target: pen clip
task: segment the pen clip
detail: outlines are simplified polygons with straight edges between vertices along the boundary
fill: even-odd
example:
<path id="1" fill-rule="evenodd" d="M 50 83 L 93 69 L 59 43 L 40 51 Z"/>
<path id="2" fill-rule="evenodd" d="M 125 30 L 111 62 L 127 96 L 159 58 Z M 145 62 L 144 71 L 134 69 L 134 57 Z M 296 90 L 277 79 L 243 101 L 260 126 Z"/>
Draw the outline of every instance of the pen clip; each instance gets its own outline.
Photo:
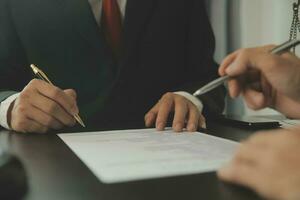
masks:
<path id="1" fill-rule="evenodd" d="M 53 85 L 53 84 L 44 72 L 37 67 L 37 66 L 33 64 L 31 65 L 30 66 L 36 75 L 40 75 L 42 79 L 49 83 L 49 84 Z"/>

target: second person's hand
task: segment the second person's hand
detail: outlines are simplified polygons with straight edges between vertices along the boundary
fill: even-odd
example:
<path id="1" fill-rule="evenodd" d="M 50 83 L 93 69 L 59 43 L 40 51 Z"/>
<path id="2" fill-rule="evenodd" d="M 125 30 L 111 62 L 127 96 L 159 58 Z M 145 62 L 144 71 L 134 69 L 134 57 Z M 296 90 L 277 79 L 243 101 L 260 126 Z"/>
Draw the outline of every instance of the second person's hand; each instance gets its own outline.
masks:
<path id="1" fill-rule="evenodd" d="M 276 109 L 290 117 L 296 117 L 294 112 L 291 112 L 286 105 L 293 105 L 297 108 L 299 108 L 300 104 L 296 102 L 300 101 L 300 59 L 291 53 L 286 53 L 282 55 L 273 55 L 269 52 L 275 47 L 270 45 L 262 47 L 246 49 L 242 49 L 235 52 L 226 57 L 219 68 L 219 73 L 221 76 L 228 75 L 233 78 L 228 83 L 228 85 L 230 96 L 234 98 L 242 94 L 248 106 L 255 110 L 267 107 L 275 108 Z"/>
<path id="2" fill-rule="evenodd" d="M 266 131 L 254 134 L 240 145 L 233 159 L 228 164 L 218 171 L 218 176 L 223 180 L 227 182 L 238 184 L 249 187 L 257 192 L 264 197 L 268 199 L 295 200 L 300 198 L 299 187 L 300 189 L 300 174 L 299 170 L 300 164 L 300 159 L 299 155 L 300 151 L 300 142 L 299 127 L 294 130 L 278 130 Z"/>

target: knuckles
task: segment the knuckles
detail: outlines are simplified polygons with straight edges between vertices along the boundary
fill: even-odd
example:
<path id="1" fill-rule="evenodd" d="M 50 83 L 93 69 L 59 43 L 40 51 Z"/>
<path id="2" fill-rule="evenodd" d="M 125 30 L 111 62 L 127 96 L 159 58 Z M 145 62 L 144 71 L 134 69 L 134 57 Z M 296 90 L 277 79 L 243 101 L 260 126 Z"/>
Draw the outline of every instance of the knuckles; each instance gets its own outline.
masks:
<path id="1" fill-rule="evenodd" d="M 53 102 L 49 103 L 49 105 L 44 109 L 48 112 L 47 113 L 51 114 L 49 113 L 56 113 L 59 109 L 58 105 L 54 102 Z"/>
<path id="2" fill-rule="evenodd" d="M 53 123 L 54 125 L 54 120 L 50 117 L 45 119 L 45 123 L 46 127 L 51 127 L 52 125 Z"/>
<path id="3" fill-rule="evenodd" d="M 74 98 L 76 99 L 77 98 L 77 94 L 75 90 L 73 89 L 70 89 L 66 90 L 66 93 L 70 95 Z"/>
<path id="4" fill-rule="evenodd" d="M 149 112 L 145 114 L 144 118 L 146 119 L 150 117 L 154 116 L 157 114 L 153 111 L 149 111 Z"/>
<path id="5" fill-rule="evenodd" d="M 51 92 L 50 93 L 51 98 L 53 99 L 57 99 L 61 97 L 62 93 L 62 91 L 58 88 L 54 86 Z"/>
<path id="6" fill-rule="evenodd" d="M 251 54 L 252 50 L 248 48 L 243 48 L 245 49 L 241 49 L 239 53 L 240 56 L 243 57 L 247 57 Z"/>
<path id="7" fill-rule="evenodd" d="M 14 105 L 12 113 L 14 114 L 15 112 L 16 116 L 17 117 L 26 115 L 31 113 L 27 111 L 29 110 L 31 106 L 30 105 L 27 101 L 26 97 L 23 101 L 22 96 L 21 94 L 16 101 Z"/>
<path id="8" fill-rule="evenodd" d="M 21 92 L 18 98 L 21 100 L 19 101 L 22 101 L 27 100 L 30 96 L 30 92 L 27 90 L 25 90 Z"/>
<path id="9" fill-rule="evenodd" d="M 164 94 L 162 98 L 163 99 L 170 99 L 174 97 L 174 94 L 172 92 L 168 92 Z"/>
<path id="10" fill-rule="evenodd" d="M 25 115 L 27 112 L 28 106 L 24 103 L 20 103 L 22 104 L 17 105 L 16 111 L 18 114 L 19 115 Z"/>
<path id="11" fill-rule="evenodd" d="M 25 103 L 20 103 L 16 105 L 12 113 L 12 119 L 11 124 L 13 129 L 19 132 L 25 132 L 28 125 L 28 121 L 27 117 L 29 106 Z"/>
<path id="12" fill-rule="evenodd" d="M 180 95 L 176 95 L 176 93 L 174 97 L 175 101 L 186 101 L 186 98 Z"/>
<path id="13" fill-rule="evenodd" d="M 172 93 L 173 92 L 166 92 L 168 93 L 164 94 L 161 100 L 161 101 L 166 102 L 179 101 L 179 102 L 187 100 L 186 99 L 186 98 L 180 95 Z"/>
<path id="14" fill-rule="evenodd" d="M 25 101 L 29 100 L 29 99 L 33 94 L 35 90 L 35 89 L 34 87 L 30 87 L 28 84 L 24 89 L 19 95 L 18 97 L 21 101 Z"/>
<path id="15" fill-rule="evenodd" d="M 176 105 L 177 106 L 186 106 L 192 111 L 198 110 L 197 109 L 197 107 L 190 101 L 185 97 L 177 94 L 171 93 L 173 92 L 169 92 L 165 94 L 164 94 L 160 101 L 159 102 L 160 107 L 164 106 L 171 107 Z"/>
<path id="16" fill-rule="evenodd" d="M 14 130 L 18 131 L 19 132 L 24 132 L 22 133 L 26 132 L 26 129 L 28 125 L 28 121 L 25 116 L 21 115 L 16 119 L 15 118 L 15 122 L 12 125 Z"/>
<path id="17" fill-rule="evenodd" d="M 41 80 L 36 79 L 33 79 L 28 83 L 28 87 L 35 87 L 41 83 Z"/>
<path id="18" fill-rule="evenodd" d="M 34 80 L 31 80 L 25 88 L 23 92 L 26 94 L 30 94 L 32 91 L 32 89 L 34 89 L 38 87 L 40 85 L 44 84 L 44 81 L 36 79 L 32 79 Z M 55 86 L 52 86 L 50 89 L 49 93 L 51 98 L 53 99 L 57 99 L 60 98 L 63 93 L 63 91 L 59 88 Z M 74 90 L 70 90 L 73 95 L 76 95 L 76 92 Z"/>

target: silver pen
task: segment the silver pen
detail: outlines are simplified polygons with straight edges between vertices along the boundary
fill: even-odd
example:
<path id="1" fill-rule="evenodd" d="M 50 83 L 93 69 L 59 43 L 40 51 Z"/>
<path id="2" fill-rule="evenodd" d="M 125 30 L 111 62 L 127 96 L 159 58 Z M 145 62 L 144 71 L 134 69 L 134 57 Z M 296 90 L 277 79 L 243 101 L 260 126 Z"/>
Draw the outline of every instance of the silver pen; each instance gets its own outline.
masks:
<path id="1" fill-rule="evenodd" d="M 221 77 L 205 85 L 196 91 L 193 95 L 196 96 L 202 95 L 222 85 L 228 80 L 232 77 L 229 76 L 227 75 L 222 77 Z M 300 40 L 290 40 L 276 47 L 269 52 L 272 54 L 280 54 L 289 50 L 293 47 L 294 47 L 300 44 Z"/>

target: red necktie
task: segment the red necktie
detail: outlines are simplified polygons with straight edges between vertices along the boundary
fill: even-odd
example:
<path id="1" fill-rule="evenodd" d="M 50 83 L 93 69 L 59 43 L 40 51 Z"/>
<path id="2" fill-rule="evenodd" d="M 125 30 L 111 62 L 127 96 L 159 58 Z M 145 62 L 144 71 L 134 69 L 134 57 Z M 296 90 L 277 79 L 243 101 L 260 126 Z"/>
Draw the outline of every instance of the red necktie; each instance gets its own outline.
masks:
<path id="1" fill-rule="evenodd" d="M 109 45 L 111 48 L 114 55 L 116 59 L 118 59 L 120 55 L 121 44 L 122 32 L 122 18 L 120 9 L 117 0 L 103 0 L 102 19 L 102 24 L 105 36 Z"/>

